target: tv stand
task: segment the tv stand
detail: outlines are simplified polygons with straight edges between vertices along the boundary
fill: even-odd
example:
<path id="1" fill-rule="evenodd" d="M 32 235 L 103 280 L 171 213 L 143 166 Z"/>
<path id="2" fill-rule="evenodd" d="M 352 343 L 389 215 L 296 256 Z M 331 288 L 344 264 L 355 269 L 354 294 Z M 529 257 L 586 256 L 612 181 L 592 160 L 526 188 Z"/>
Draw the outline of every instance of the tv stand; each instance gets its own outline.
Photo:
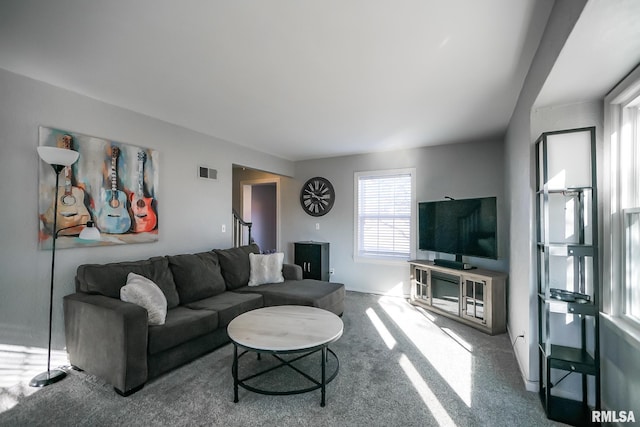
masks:
<path id="1" fill-rule="evenodd" d="M 454 268 L 440 265 L 436 262 L 423 260 L 411 260 L 411 293 L 410 300 L 412 304 L 422 307 L 434 312 L 456 320 L 492 335 L 506 332 L 506 273 L 483 269 L 475 269 L 471 270 Z M 457 261 L 447 261 L 452 264 Z"/>

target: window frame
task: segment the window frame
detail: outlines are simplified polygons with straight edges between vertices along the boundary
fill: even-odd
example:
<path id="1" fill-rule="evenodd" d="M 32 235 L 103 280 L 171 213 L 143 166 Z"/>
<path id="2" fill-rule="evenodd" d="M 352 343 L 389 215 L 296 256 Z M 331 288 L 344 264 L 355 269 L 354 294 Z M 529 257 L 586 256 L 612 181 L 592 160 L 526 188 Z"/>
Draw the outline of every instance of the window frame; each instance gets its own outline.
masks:
<path id="1" fill-rule="evenodd" d="M 388 264 L 404 264 L 409 260 L 415 258 L 416 230 L 416 217 L 417 213 L 416 202 L 416 168 L 401 168 L 397 169 L 358 171 L 354 173 L 354 232 L 353 257 L 355 262 L 360 262 Z M 377 255 L 360 255 L 359 239 L 360 237 L 359 226 L 359 183 L 361 178 L 372 177 L 378 177 L 382 178 L 394 175 L 406 175 L 410 175 L 411 181 L 411 187 L 409 245 L 409 254 L 405 257 L 397 257 Z"/>
<path id="2" fill-rule="evenodd" d="M 637 67 L 605 97 L 604 108 L 604 157 L 603 237 L 603 298 L 602 308 L 604 317 L 633 340 L 635 345 L 640 345 L 640 319 L 626 313 L 628 290 L 626 268 L 625 210 L 640 208 L 640 126 L 640 67 Z"/>

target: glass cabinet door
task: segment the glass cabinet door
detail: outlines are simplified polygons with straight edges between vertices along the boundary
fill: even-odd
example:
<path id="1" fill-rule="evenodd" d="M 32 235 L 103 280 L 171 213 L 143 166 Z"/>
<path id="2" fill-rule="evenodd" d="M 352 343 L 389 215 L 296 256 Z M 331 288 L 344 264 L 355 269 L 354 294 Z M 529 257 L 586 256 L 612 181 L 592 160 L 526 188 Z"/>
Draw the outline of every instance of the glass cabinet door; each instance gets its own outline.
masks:
<path id="1" fill-rule="evenodd" d="M 431 305 L 445 311 L 458 316 L 460 315 L 460 279 L 458 276 L 454 276 L 438 272 L 432 272 L 431 277 Z"/>
<path id="2" fill-rule="evenodd" d="M 463 296 L 463 313 L 466 317 L 481 323 L 486 323 L 485 310 L 485 302 L 484 298 L 485 294 L 486 282 L 467 279 L 464 279 Z"/>
<path id="3" fill-rule="evenodd" d="M 424 302 L 430 302 L 429 279 L 429 270 L 421 269 L 416 267 L 414 271 L 415 288 L 414 291 L 415 292 L 414 299 Z"/>

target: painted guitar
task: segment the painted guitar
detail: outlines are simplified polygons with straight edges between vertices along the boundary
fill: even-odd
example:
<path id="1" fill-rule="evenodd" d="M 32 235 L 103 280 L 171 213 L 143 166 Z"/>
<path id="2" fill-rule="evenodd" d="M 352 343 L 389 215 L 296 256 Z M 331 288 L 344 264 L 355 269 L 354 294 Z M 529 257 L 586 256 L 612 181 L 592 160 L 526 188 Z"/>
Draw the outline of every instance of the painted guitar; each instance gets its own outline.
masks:
<path id="1" fill-rule="evenodd" d="M 145 152 L 139 150 L 138 155 L 138 187 L 137 192 L 130 194 L 130 204 L 133 215 L 133 231 L 137 233 L 151 231 L 157 226 L 157 216 L 153 209 L 152 204 L 153 198 L 149 197 L 144 197 L 144 163 L 146 156 Z"/>
<path id="2" fill-rule="evenodd" d="M 82 225 L 91 220 L 91 216 L 84 203 L 85 197 L 84 191 L 80 188 L 72 186 L 72 174 L 71 165 L 64 168 L 64 186 L 60 186 L 59 194 L 63 194 L 56 200 L 54 200 L 52 204 L 44 214 L 43 219 L 48 228 L 52 233 L 55 205 L 57 202 L 57 229 Z M 68 149 L 72 149 L 72 138 L 69 134 L 62 137 L 62 148 Z M 75 227 L 60 233 L 60 235 L 72 235 L 77 234 L 81 231 L 81 227 Z"/>
<path id="3" fill-rule="evenodd" d="M 128 232 L 131 226 L 131 219 L 127 207 L 127 195 L 122 191 L 117 189 L 117 160 L 119 153 L 118 147 L 112 147 L 111 164 L 111 189 L 109 190 L 102 188 L 101 193 L 102 206 L 97 216 L 96 223 L 100 231 L 111 234 L 122 234 Z"/>

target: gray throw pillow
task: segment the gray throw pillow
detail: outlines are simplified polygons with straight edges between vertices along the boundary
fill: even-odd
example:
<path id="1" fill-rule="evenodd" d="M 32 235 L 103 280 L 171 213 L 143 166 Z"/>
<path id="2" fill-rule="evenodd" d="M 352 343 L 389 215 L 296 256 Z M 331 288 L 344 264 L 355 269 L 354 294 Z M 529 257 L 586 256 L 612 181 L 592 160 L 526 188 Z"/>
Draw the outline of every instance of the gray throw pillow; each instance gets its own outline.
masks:
<path id="1" fill-rule="evenodd" d="M 249 280 L 250 270 L 249 253 L 259 254 L 259 247 L 255 244 L 222 250 L 215 250 L 219 260 L 222 274 L 225 280 L 227 289 L 230 290 L 237 289 L 241 287 L 247 286 Z"/>
<path id="2" fill-rule="evenodd" d="M 169 266 L 172 272 L 181 304 L 186 304 L 219 294 L 226 290 L 224 278 L 221 273 L 217 255 L 213 252 L 203 252 L 203 253 L 168 256 Z"/>
<path id="3" fill-rule="evenodd" d="M 120 298 L 120 288 L 126 283 L 128 274 L 133 273 L 146 277 L 153 281 L 163 292 L 167 301 L 168 309 L 175 307 L 179 304 L 179 298 L 173 276 L 166 257 L 161 257 L 153 257 L 147 260 L 119 262 L 106 264 L 88 264 L 80 265 L 77 270 L 76 281 L 77 290 L 93 294 L 99 294 L 115 298 Z"/>
<path id="4" fill-rule="evenodd" d="M 146 309 L 148 313 L 148 325 L 164 325 L 167 311 L 167 301 L 165 296 L 161 289 L 151 280 L 143 276 L 133 273 L 128 273 L 126 285 L 120 289 L 120 300 L 132 303 L 140 306 Z"/>

